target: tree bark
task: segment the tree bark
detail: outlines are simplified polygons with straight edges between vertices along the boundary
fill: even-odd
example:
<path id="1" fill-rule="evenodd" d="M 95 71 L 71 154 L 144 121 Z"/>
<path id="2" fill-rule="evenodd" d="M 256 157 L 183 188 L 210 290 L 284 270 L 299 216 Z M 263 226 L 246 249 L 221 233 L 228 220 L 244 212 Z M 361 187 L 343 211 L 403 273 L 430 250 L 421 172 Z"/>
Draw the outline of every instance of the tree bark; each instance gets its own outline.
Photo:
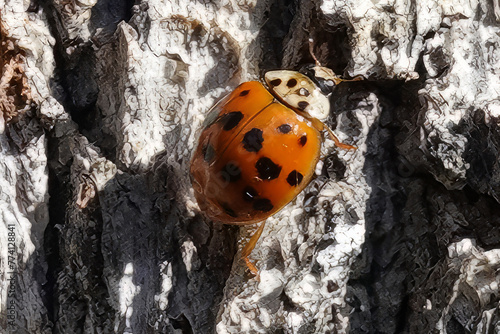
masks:
<path id="1" fill-rule="evenodd" d="M 1 45 L 0 118 L 0 332 L 26 333 L 499 333 L 500 202 L 499 129 L 500 105 L 500 12 L 498 0 L 459 1 L 353 1 L 217 0 L 122 1 L 0 0 Z M 341 83 L 331 96 L 332 110 L 328 124 L 342 141 L 358 146 L 356 151 L 338 150 L 326 139 L 316 178 L 292 203 L 267 220 L 264 232 L 251 256 L 260 270 L 260 279 L 250 276 L 238 253 L 256 226 L 238 228 L 209 221 L 198 209 L 191 185 L 188 166 L 206 113 L 213 104 L 241 82 L 258 79 L 265 71 L 280 68 L 296 70 L 314 60 L 308 49 L 310 37 L 317 60 L 344 78 L 363 76 L 363 81 Z"/>

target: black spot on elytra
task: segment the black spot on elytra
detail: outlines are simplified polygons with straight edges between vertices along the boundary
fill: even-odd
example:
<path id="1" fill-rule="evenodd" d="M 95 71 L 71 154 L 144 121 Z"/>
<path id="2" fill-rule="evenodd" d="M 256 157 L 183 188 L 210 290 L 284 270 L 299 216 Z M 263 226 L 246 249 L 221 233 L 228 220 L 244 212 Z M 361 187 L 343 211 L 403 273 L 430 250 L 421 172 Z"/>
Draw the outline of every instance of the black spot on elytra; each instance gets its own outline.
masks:
<path id="1" fill-rule="evenodd" d="M 278 78 L 279 79 L 275 79 L 271 81 L 270 80 L 270 84 L 275 87 L 275 86 L 279 86 L 281 84 L 282 80 Z"/>
<path id="2" fill-rule="evenodd" d="M 268 212 L 272 210 L 273 208 L 273 206 L 270 200 L 265 198 L 261 198 L 256 200 L 255 200 L 253 204 L 253 209 L 259 211 Z"/>
<path id="3" fill-rule="evenodd" d="M 243 118 L 243 114 L 239 111 L 233 111 L 235 112 L 230 112 L 221 116 L 219 122 L 223 124 L 223 130 L 227 131 L 231 130 L 237 126 Z"/>
<path id="4" fill-rule="evenodd" d="M 281 125 L 277 128 L 279 132 L 284 133 L 282 134 L 286 134 L 290 132 L 291 130 L 291 126 L 288 124 L 283 124 Z"/>
<path id="5" fill-rule="evenodd" d="M 287 87 L 291 88 L 297 85 L 297 80 L 292 78 L 293 79 L 288 80 L 287 85 Z"/>
<path id="6" fill-rule="evenodd" d="M 243 199 L 248 202 L 250 202 L 254 200 L 258 195 L 257 191 L 252 187 L 250 186 L 248 186 L 243 189 Z"/>
<path id="7" fill-rule="evenodd" d="M 292 186 L 296 186 L 300 184 L 303 179 L 303 175 L 295 170 L 292 170 L 294 171 L 290 172 L 286 180 Z"/>
<path id="8" fill-rule="evenodd" d="M 249 94 L 250 90 L 246 90 L 242 91 L 239 95 L 241 96 L 245 96 Z"/>
<path id="9" fill-rule="evenodd" d="M 262 144 L 264 140 L 263 137 L 263 132 L 262 130 L 257 128 L 253 128 L 246 133 L 245 134 L 242 141 L 243 145 L 244 148 L 249 152 L 257 152 L 262 148 Z"/>
<path id="10" fill-rule="evenodd" d="M 232 217 L 237 217 L 237 215 L 234 210 L 230 207 L 228 203 L 219 203 L 222 208 L 226 214 L 227 214 Z"/>
<path id="11" fill-rule="evenodd" d="M 305 101 L 299 101 L 297 105 L 300 110 L 305 110 L 305 107 L 306 109 L 308 105 L 309 107 L 309 103 Z"/>
<path id="12" fill-rule="evenodd" d="M 222 169 L 220 173 L 220 174 L 224 181 L 229 182 L 234 182 L 238 181 L 241 177 L 241 169 L 235 164 L 231 162 L 228 162 Z"/>
<path id="13" fill-rule="evenodd" d="M 205 162 L 211 162 L 215 156 L 215 151 L 214 147 L 210 144 L 206 144 L 206 145 L 202 147 L 202 152 Z"/>
<path id="14" fill-rule="evenodd" d="M 307 137 L 308 136 L 304 135 L 300 137 L 299 140 L 299 145 L 304 146 L 305 146 L 305 145 L 307 142 Z"/>
<path id="15" fill-rule="evenodd" d="M 264 180 L 269 180 L 276 179 L 280 174 L 282 167 L 276 164 L 270 159 L 266 157 L 261 157 L 257 162 L 255 166 L 259 175 L 260 178 Z"/>

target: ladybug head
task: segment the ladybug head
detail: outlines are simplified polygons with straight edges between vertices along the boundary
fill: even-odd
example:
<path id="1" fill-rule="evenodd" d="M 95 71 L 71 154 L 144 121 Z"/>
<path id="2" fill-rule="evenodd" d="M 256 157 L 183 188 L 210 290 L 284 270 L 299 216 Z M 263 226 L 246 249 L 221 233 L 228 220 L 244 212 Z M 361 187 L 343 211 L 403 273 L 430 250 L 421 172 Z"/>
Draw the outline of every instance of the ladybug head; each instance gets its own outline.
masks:
<path id="1" fill-rule="evenodd" d="M 302 73 L 311 79 L 317 87 L 321 90 L 322 94 L 327 96 L 331 94 L 335 88 L 342 80 L 338 78 L 332 70 L 326 67 L 323 67 L 316 64 L 309 64 L 304 66 L 300 69 L 300 73 Z"/>

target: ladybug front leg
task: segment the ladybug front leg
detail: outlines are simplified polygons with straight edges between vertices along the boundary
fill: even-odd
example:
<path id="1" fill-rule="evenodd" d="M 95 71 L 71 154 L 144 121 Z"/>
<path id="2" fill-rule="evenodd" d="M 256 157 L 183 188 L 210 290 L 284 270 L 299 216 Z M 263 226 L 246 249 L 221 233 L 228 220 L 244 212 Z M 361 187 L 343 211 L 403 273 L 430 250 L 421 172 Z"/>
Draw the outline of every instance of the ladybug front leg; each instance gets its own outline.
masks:
<path id="1" fill-rule="evenodd" d="M 357 148 L 358 147 L 354 146 L 340 142 L 340 141 L 337 137 L 329 127 L 325 125 L 325 127 L 327 130 L 331 138 L 334 142 L 335 145 L 340 148 L 350 150 L 356 150 Z"/>
<path id="2" fill-rule="evenodd" d="M 247 244 L 246 244 L 242 250 L 241 256 L 242 258 L 245 262 L 251 273 L 257 277 L 258 277 L 258 270 L 256 266 L 251 262 L 249 258 L 248 258 L 254 248 L 262 233 L 265 226 L 265 222 L 264 220 L 258 229 L 252 236 Z"/>
<path id="3" fill-rule="evenodd" d="M 342 143 L 328 126 L 319 120 L 315 118 L 309 118 L 315 128 L 321 131 L 327 130 L 329 134 L 331 139 L 333 140 L 335 145 L 340 148 L 350 150 L 356 150 L 357 148 L 358 147 L 354 146 L 348 144 Z"/>

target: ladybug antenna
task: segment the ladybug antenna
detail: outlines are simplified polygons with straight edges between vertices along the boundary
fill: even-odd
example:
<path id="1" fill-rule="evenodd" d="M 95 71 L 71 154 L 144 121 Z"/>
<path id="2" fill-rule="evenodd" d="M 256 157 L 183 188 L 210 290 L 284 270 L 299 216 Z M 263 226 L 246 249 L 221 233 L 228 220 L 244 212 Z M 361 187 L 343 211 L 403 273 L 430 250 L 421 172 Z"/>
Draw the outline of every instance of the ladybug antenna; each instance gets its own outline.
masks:
<path id="1" fill-rule="evenodd" d="M 364 80 L 363 76 L 359 75 L 351 79 L 342 79 L 338 76 L 329 68 L 322 66 L 314 53 L 313 46 L 314 41 L 312 37 L 309 37 L 309 51 L 315 62 L 314 70 L 316 79 L 330 81 L 336 86 L 337 85 L 344 81 L 347 82 Z"/>
<path id="2" fill-rule="evenodd" d="M 322 67 L 321 64 L 317 58 L 314 53 L 313 47 L 313 43 L 314 41 L 312 37 L 310 37 L 309 40 L 309 51 L 315 62 L 315 65 L 319 67 Z"/>

